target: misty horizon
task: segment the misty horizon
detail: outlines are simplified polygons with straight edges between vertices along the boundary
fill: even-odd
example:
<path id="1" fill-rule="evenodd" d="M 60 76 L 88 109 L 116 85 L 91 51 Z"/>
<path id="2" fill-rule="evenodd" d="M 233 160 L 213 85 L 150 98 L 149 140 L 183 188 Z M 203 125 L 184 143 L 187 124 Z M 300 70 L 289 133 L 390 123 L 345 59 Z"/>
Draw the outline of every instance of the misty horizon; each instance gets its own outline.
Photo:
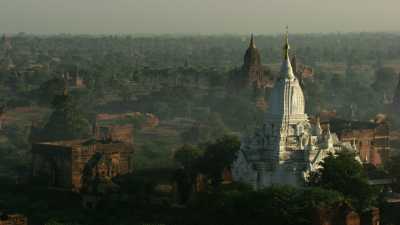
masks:
<path id="1" fill-rule="evenodd" d="M 169 0 L 130 0 L 107 1 L 103 0 L 87 0 L 83 1 L 73 0 L 67 2 L 58 0 L 15 0 L 0 2 L 0 32 L 5 33 L 58 34 L 64 33 L 71 34 L 140 34 L 144 35 L 155 34 L 187 34 L 191 35 L 240 34 L 274 35 L 282 33 L 288 24 L 291 33 L 317 33 L 380 32 L 399 32 L 400 30 L 396 24 L 400 17 L 396 10 L 400 7 L 400 2 L 393 0 L 374 1 L 370 0 L 354 0 L 350 1 L 342 0 L 331 2 L 325 2 L 314 0 L 294 1 L 284 0 L 280 1 L 276 0 L 263 1 L 259 0 L 248 2 L 233 0 L 220 0 L 216 1 L 206 0 Z"/>

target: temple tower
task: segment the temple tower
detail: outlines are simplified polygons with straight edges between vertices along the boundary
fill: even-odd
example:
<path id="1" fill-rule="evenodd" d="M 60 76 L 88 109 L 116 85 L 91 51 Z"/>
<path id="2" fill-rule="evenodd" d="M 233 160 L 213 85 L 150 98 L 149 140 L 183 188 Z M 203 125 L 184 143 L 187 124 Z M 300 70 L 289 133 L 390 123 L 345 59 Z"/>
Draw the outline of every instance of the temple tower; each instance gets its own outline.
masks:
<path id="1" fill-rule="evenodd" d="M 306 163 L 304 159 L 305 141 L 302 136 L 306 129 L 310 127 L 307 114 L 305 114 L 305 102 L 303 92 L 298 80 L 293 71 L 289 55 L 289 49 L 288 34 L 286 34 L 285 41 L 283 48 L 283 60 L 281 66 L 279 77 L 272 91 L 270 98 L 270 107 L 266 114 L 264 126 L 265 132 L 270 140 L 270 142 L 266 147 L 271 154 L 269 165 L 270 164 L 279 171 L 279 174 L 286 174 L 285 176 L 279 175 L 273 179 L 278 183 L 296 184 L 301 171 L 306 167 Z M 280 180 L 279 176 L 285 179 Z M 289 173 L 286 171 L 292 171 Z"/>
<path id="2" fill-rule="evenodd" d="M 244 62 L 242 68 L 243 73 L 245 81 L 245 86 L 251 86 L 249 87 L 255 86 L 259 88 L 262 86 L 263 76 L 263 67 L 261 61 L 261 56 L 259 51 L 256 46 L 254 38 L 254 36 L 252 33 L 248 49 L 246 51 L 244 58 Z"/>

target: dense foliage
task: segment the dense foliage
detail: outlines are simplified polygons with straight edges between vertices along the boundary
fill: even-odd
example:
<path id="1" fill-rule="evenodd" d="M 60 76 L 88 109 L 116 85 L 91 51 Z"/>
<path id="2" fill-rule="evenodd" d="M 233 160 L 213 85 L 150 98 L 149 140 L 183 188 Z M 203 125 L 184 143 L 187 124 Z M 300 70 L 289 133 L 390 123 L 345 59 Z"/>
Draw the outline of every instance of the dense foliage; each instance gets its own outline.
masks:
<path id="1" fill-rule="evenodd" d="M 346 197 L 350 199 L 353 206 L 361 210 L 370 207 L 375 203 L 377 196 L 375 191 L 368 183 L 368 179 L 364 172 L 362 165 L 355 158 L 355 154 L 351 152 L 341 152 L 336 155 L 330 155 L 324 159 L 320 166 L 322 167 L 312 174 L 311 173 L 310 184 L 312 186 L 318 186 L 330 190 L 334 190 L 340 192 Z"/>
<path id="2" fill-rule="evenodd" d="M 343 196 L 337 192 L 316 188 L 306 189 L 304 190 L 286 186 L 274 186 L 259 191 L 241 190 L 233 190 L 211 193 L 202 193 L 198 194 L 191 204 L 191 207 L 198 211 L 203 219 L 197 217 L 198 221 L 192 220 L 191 224 L 251 224 L 255 225 L 269 223 L 267 224 L 285 225 L 294 224 L 292 225 L 311 224 L 311 219 L 317 208 L 323 207 L 332 208 L 343 201 Z"/>

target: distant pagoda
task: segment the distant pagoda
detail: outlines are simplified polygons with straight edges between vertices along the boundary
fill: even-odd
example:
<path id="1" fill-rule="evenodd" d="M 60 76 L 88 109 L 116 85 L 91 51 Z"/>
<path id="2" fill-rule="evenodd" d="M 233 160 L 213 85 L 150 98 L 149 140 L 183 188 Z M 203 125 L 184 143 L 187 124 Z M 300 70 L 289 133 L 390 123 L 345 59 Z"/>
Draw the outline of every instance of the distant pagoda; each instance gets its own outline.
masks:
<path id="1" fill-rule="evenodd" d="M 244 58 L 244 62 L 242 68 L 242 74 L 245 81 L 244 84 L 245 86 L 249 86 L 251 87 L 256 86 L 257 88 L 261 88 L 263 83 L 263 78 L 265 70 L 261 62 L 261 57 L 260 52 L 257 48 L 255 44 L 254 36 L 252 33 L 248 49 L 246 51 Z"/>

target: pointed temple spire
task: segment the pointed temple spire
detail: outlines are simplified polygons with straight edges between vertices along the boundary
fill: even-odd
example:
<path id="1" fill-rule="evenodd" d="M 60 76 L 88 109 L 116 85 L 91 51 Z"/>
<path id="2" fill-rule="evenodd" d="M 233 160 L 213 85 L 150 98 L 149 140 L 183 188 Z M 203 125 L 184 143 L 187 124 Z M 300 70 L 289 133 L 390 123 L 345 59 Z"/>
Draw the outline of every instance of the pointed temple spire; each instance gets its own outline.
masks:
<path id="1" fill-rule="evenodd" d="M 289 53 L 290 47 L 288 39 L 288 26 L 286 26 L 285 42 L 285 43 L 283 47 L 284 51 L 284 59 L 289 59 Z"/>
<path id="2" fill-rule="evenodd" d="M 249 48 L 256 48 L 256 47 L 254 39 L 254 35 L 255 34 L 251 33 L 251 37 L 250 41 Z"/>
<path id="3" fill-rule="evenodd" d="M 252 33 L 248 49 L 247 50 L 244 57 L 244 67 L 248 68 L 252 66 L 260 66 L 261 64 L 261 57 L 258 49 L 256 48 L 254 36 Z"/>
<path id="4" fill-rule="evenodd" d="M 281 77 L 286 78 L 291 80 L 295 78 L 291 64 L 289 54 L 290 47 L 288 37 L 288 27 L 286 27 L 285 42 L 283 48 L 283 55 L 284 57 L 281 68 Z"/>

